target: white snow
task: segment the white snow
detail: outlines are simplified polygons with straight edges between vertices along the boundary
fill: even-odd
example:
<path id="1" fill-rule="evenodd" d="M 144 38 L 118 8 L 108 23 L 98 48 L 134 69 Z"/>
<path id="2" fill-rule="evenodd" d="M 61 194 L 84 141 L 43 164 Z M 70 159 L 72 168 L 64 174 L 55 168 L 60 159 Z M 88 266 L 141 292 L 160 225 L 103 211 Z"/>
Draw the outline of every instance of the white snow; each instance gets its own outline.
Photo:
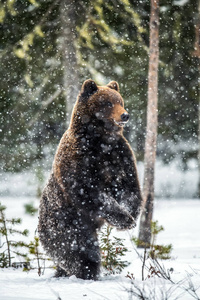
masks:
<path id="1" fill-rule="evenodd" d="M 155 202 L 154 215 L 154 220 L 158 220 L 159 224 L 164 226 L 165 230 L 159 234 L 157 240 L 158 244 L 167 244 L 171 243 L 173 246 L 172 259 L 163 262 L 166 269 L 173 268 L 172 279 L 176 284 L 172 284 L 168 280 L 160 279 L 156 277 L 142 281 L 141 278 L 141 271 L 142 265 L 140 260 L 130 239 L 132 235 L 137 236 L 138 228 L 130 231 L 114 231 L 114 235 L 126 239 L 125 244 L 129 251 L 124 259 L 132 263 L 119 275 L 101 276 L 100 281 L 85 281 L 74 277 L 57 279 L 52 277 L 55 271 L 46 269 L 44 275 L 39 277 L 36 270 L 27 272 L 24 272 L 20 269 L 0 269 L 0 300 L 14 300 L 18 299 L 23 300 L 56 300 L 60 299 L 64 300 L 87 299 L 85 300 L 102 299 L 137 299 L 137 297 L 131 295 L 130 291 L 133 286 L 130 279 L 126 278 L 127 272 L 133 273 L 135 278 L 133 284 L 143 289 L 146 299 L 157 299 L 155 300 L 169 299 L 173 300 L 177 297 L 184 300 L 195 299 L 192 295 L 184 291 L 183 287 L 189 284 L 188 278 L 191 278 L 193 284 L 197 287 L 200 283 L 200 232 L 199 227 L 200 201 L 190 199 L 177 201 L 176 199 L 166 200 L 157 199 Z M 11 198 L 5 197 L 0 199 L 1 203 L 7 206 L 6 213 L 7 217 L 20 217 L 24 220 L 20 226 L 23 229 L 27 228 L 30 232 L 28 240 L 33 240 L 35 230 L 37 226 L 37 216 L 32 217 L 28 215 L 24 214 L 24 203 L 33 202 L 38 206 L 38 200 L 31 198 Z M 143 249 L 138 249 L 139 253 L 143 254 Z M 197 294 L 200 299 L 200 290 L 197 290 Z M 167 299 L 162 295 L 168 295 Z M 155 295 L 151 298 L 153 292 Z"/>
<path id="2" fill-rule="evenodd" d="M 174 0 L 174 5 L 183 6 L 189 2 L 189 0 L 176 0 L 175 2 Z"/>
<path id="3" fill-rule="evenodd" d="M 159 198 L 180 198 L 184 199 L 192 198 L 196 197 L 198 186 L 199 175 L 198 174 L 198 166 L 197 161 L 192 159 L 189 161 L 187 169 L 183 171 L 180 160 L 176 159 L 169 164 L 163 164 L 163 162 L 159 160 L 156 161 L 155 170 L 155 195 Z M 138 169 L 141 185 L 143 182 L 144 166 L 142 162 L 138 162 Z"/>

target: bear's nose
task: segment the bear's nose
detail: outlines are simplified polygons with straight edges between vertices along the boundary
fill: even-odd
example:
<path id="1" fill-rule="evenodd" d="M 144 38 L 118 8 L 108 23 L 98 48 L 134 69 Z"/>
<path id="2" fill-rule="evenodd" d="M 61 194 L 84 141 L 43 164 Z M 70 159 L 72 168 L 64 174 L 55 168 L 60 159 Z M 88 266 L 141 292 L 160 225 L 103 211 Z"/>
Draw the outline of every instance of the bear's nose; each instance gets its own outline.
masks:
<path id="1" fill-rule="evenodd" d="M 123 122 L 127 122 L 129 119 L 129 114 L 128 113 L 124 113 L 121 115 L 121 119 Z"/>

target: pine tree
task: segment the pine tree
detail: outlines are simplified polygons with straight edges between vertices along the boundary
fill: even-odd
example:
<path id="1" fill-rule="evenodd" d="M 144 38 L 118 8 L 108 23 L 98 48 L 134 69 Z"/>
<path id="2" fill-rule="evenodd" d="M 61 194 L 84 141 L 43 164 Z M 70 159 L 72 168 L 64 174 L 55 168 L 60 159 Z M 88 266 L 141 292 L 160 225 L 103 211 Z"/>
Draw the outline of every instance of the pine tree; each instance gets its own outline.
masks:
<path id="1" fill-rule="evenodd" d="M 27 244 L 22 241 L 15 241 L 10 238 L 15 234 L 18 234 L 24 236 L 28 236 L 28 230 L 26 229 L 22 231 L 14 228 L 15 225 L 17 225 L 21 224 L 21 219 L 19 218 L 6 219 L 5 213 L 6 207 L 0 204 L 0 234 L 2 238 L 2 243 L 0 246 L 1 251 L 0 254 L 0 267 L 4 268 L 5 267 L 11 267 L 12 263 L 13 255 L 20 257 L 21 257 L 25 260 L 27 258 L 27 254 L 22 252 L 21 253 L 21 248 L 27 248 L 28 246 Z"/>
<path id="2" fill-rule="evenodd" d="M 46 256 L 40 249 L 40 245 L 39 238 L 36 236 L 35 236 L 33 241 L 32 241 L 28 244 L 29 256 L 28 258 L 27 256 L 27 262 L 29 263 L 33 263 L 25 270 L 37 269 L 38 275 L 41 276 L 43 270 L 43 274 L 46 268 L 45 264 L 46 262 L 47 261 L 51 261 L 51 259 Z M 48 266 L 48 268 L 55 268 L 52 266 Z M 36 268 L 35 266 L 35 261 L 37 264 Z"/>
<path id="3" fill-rule="evenodd" d="M 103 267 L 106 271 L 106 275 L 116 274 L 120 274 L 124 268 L 128 266 L 129 262 L 121 260 L 121 258 L 126 255 L 124 254 L 129 250 L 124 246 L 123 239 L 115 237 L 116 236 L 111 237 L 111 233 L 113 229 L 111 226 L 107 226 L 105 232 L 101 232 L 100 243 L 101 252 L 102 260 L 102 265 Z"/>

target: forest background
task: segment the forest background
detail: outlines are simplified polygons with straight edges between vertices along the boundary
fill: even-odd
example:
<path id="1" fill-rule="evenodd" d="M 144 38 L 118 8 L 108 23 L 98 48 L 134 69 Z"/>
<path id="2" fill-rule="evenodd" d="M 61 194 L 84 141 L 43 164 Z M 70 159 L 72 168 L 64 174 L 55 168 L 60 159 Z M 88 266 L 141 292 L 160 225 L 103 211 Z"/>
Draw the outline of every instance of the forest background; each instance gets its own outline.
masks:
<path id="1" fill-rule="evenodd" d="M 0 2 L 0 100 L 1 166 L 2 174 L 9 172 L 13 173 L 29 170 L 37 173 L 41 182 L 43 177 L 41 173 L 50 169 L 55 151 L 60 138 L 68 125 L 72 108 L 83 81 L 91 77 L 100 85 L 105 84 L 112 80 L 118 81 L 125 104 L 131 116 L 129 124 L 125 129 L 125 135 L 131 143 L 138 161 L 143 161 L 146 121 L 148 70 L 149 25 L 150 1 L 118 0 L 93 0 L 87 1 L 43 0 L 39 1 L 31 0 L 6 0 Z M 197 0 L 179 0 L 175 1 L 164 0 L 160 2 L 160 17 L 159 42 L 160 52 L 159 71 L 158 130 L 158 137 L 157 158 L 169 166 L 174 160 L 178 160 L 182 172 L 187 171 L 191 160 L 195 161 L 196 169 L 198 169 L 198 154 L 199 144 L 198 137 L 199 115 L 199 59 L 195 53 L 196 31 L 199 16 Z M 198 197 L 198 186 L 192 195 Z"/>

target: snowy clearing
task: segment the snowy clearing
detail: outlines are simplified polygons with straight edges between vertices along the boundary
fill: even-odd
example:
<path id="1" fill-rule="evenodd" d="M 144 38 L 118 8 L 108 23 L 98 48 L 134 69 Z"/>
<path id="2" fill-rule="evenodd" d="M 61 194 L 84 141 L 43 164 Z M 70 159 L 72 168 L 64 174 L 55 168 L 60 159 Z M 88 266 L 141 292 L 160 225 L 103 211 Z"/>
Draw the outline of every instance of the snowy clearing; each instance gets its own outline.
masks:
<path id="1" fill-rule="evenodd" d="M 55 271 L 46 269 L 44 275 L 39 277 L 36 270 L 27 272 L 24 272 L 20 269 L 0 269 L 0 288 L 1 300 L 12 300 L 16 299 L 27 300 L 40 299 L 51 300 L 96 299 L 135 299 L 139 298 L 132 292 L 141 289 L 146 299 L 156 299 L 160 300 L 165 299 L 182 299 L 184 300 L 200 298 L 200 289 L 197 289 L 200 284 L 200 234 L 199 227 L 200 201 L 196 200 L 162 200 L 158 199 L 155 203 L 154 220 L 158 220 L 159 224 L 164 226 L 165 230 L 158 235 L 157 244 L 173 244 L 172 259 L 163 262 L 166 270 L 173 269 L 171 276 L 172 280 L 175 284 L 161 278 L 155 277 L 141 281 L 141 275 L 142 263 L 135 250 L 134 246 L 130 240 L 130 236 L 137 236 L 138 228 L 130 231 L 114 231 L 114 236 L 126 239 L 125 244 L 129 251 L 124 259 L 132 263 L 119 275 L 101 276 L 101 280 L 96 282 L 92 281 L 85 281 L 74 277 L 57 279 L 53 277 Z M 31 202 L 38 206 L 38 200 L 31 198 L 1 198 L 1 203 L 7 206 L 6 217 L 21 217 L 23 221 L 20 228 L 30 230 L 28 241 L 33 240 L 35 230 L 37 226 L 37 216 L 32 217 L 24 213 L 24 204 Z M 196 296 L 183 290 L 189 286 L 193 285 L 196 290 Z M 128 278 L 126 278 L 127 272 L 132 273 L 135 279 L 132 281 Z M 141 248 L 138 253 L 144 253 Z"/>

